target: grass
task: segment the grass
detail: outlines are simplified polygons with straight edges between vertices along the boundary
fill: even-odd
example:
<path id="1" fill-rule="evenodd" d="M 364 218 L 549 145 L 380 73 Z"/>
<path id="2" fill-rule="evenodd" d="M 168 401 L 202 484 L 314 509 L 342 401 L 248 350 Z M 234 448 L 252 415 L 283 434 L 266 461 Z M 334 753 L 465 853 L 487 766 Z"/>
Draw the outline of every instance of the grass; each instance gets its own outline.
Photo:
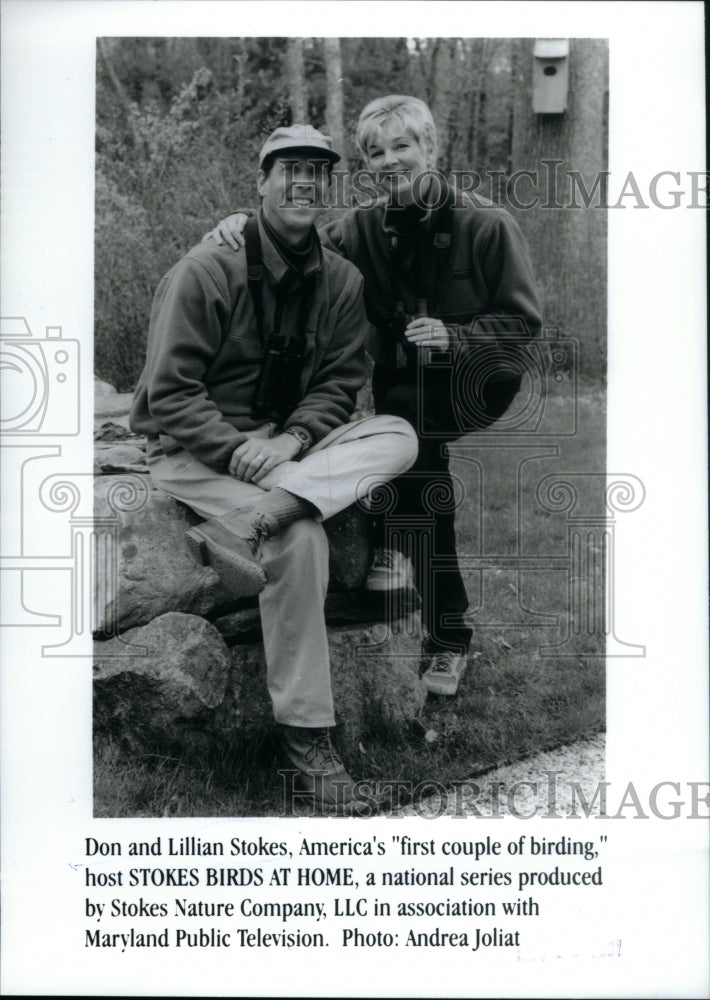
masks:
<path id="1" fill-rule="evenodd" d="M 429 697 L 419 717 L 407 732 L 390 733 L 375 721 L 362 736 L 357 758 L 345 760 L 354 777 L 371 780 L 452 782 L 475 776 L 495 766 L 593 735 L 605 727 L 604 635 L 581 635 L 576 645 L 559 657 L 544 652 L 569 633 L 568 586 L 574 581 L 568 554 L 569 515 L 604 515 L 603 475 L 605 470 L 605 401 L 602 389 L 590 390 L 578 398 L 579 428 L 575 435 L 524 440 L 532 449 L 509 449 L 490 431 L 481 435 L 476 455 L 483 463 L 483 473 L 470 460 L 471 437 L 463 440 L 450 466 L 466 487 L 466 498 L 456 514 L 460 554 L 537 556 L 537 569 L 467 569 L 465 573 L 475 631 L 469 666 L 456 698 Z M 272 733 L 267 733 L 249 750 L 217 744 L 207 759 L 198 763 L 153 755 L 130 761 L 106 743 L 96 747 L 94 774 L 95 816 L 260 816 L 281 814 L 280 782 L 274 771 L 282 765 Z M 574 510 L 545 510 L 540 500 L 538 485 L 551 475 L 573 482 L 579 492 Z M 571 401 L 562 396 L 547 401 L 553 419 Z M 530 454 L 552 445 L 557 453 L 529 459 Z M 483 482 L 482 512 L 476 509 Z"/>

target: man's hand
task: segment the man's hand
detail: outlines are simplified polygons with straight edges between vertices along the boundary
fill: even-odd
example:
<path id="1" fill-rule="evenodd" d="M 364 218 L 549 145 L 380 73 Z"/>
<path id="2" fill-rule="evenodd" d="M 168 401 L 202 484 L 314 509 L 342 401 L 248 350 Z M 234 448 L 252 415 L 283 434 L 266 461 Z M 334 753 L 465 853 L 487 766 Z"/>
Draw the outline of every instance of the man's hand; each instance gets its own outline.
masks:
<path id="1" fill-rule="evenodd" d="M 413 319 L 408 325 L 405 331 L 405 336 L 408 342 L 420 347 L 427 347 L 445 351 L 450 345 L 449 331 L 441 320 L 423 316 Z"/>
<path id="2" fill-rule="evenodd" d="M 258 484 L 270 471 L 283 462 L 293 459 L 300 450 L 300 441 L 292 434 L 281 434 L 276 437 L 268 439 L 253 437 L 242 443 L 234 450 L 229 466 L 229 473 L 244 482 L 252 482 Z"/>
<path id="3" fill-rule="evenodd" d="M 202 236 L 202 242 L 212 239 L 219 245 L 225 243 L 238 252 L 240 248 L 245 246 L 245 240 L 243 233 L 248 217 L 243 213 L 235 213 L 221 220 L 214 229 Z"/>

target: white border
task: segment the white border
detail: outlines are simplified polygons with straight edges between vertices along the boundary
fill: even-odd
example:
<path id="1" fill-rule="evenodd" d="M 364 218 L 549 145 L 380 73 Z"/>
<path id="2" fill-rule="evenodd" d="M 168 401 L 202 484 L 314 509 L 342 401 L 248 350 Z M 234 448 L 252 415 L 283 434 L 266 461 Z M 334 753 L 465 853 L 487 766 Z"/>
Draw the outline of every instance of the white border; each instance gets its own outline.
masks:
<path id="1" fill-rule="evenodd" d="M 83 837 L 100 827 L 100 837 L 126 836 L 127 823 L 142 840 L 155 834 L 152 821 L 91 821 L 89 661 L 41 661 L 23 629 L 2 635 L 3 881 L 3 988 L 7 993 L 234 993 L 440 995 L 704 995 L 707 988 L 707 825 L 693 821 L 609 823 L 617 851 L 610 868 L 617 890 L 600 913 L 611 935 L 622 926 L 629 945 L 624 961 L 611 965 L 580 958 L 530 969 L 441 953 L 353 954 L 348 967 L 333 954 L 312 968 L 313 958 L 292 953 L 279 965 L 264 953 L 158 958 L 88 954 L 77 944 L 83 924 L 70 863 L 80 862 Z M 36 332 L 55 324 L 82 341 L 84 421 L 81 436 L 63 445 L 64 468 L 74 474 L 91 468 L 91 394 L 94 71 L 95 35 L 255 34 L 597 36 L 611 39 L 610 151 L 613 176 L 632 171 L 646 180 L 659 171 L 704 169 L 703 8 L 700 3 L 425 3 L 95 2 L 91 0 L 7 0 L 2 5 L 2 298 L 4 314 L 25 315 Z M 620 635 L 647 645 L 647 658 L 609 663 L 609 779 L 622 785 L 707 779 L 705 283 L 705 212 L 697 210 L 609 212 L 609 470 L 639 475 L 647 488 L 645 506 L 619 524 L 617 582 Z M 269 823 L 242 821 L 255 833 Z M 380 821 L 371 821 L 367 834 L 380 831 Z"/>

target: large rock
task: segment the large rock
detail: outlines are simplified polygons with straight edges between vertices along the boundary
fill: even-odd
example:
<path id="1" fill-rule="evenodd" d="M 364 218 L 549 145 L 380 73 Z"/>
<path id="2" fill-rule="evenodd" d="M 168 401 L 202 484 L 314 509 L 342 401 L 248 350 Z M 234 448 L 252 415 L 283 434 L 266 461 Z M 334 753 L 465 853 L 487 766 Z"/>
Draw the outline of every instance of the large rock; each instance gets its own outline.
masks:
<path id="1" fill-rule="evenodd" d="M 228 649 L 214 627 L 199 617 L 180 614 L 165 614 L 144 627 L 131 630 L 118 638 L 95 644 L 94 689 L 94 738 L 113 740 L 133 753 L 157 752 L 186 756 L 204 756 L 216 739 L 239 749 L 259 741 L 273 726 L 272 709 L 265 682 L 265 664 L 262 644 L 252 643 Z M 426 697 L 419 679 L 420 629 L 418 613 L 399 621 L 397 632 L 380 625 L 328 629 L 332 682 L 339 730 L 338 741 L 346 759 L 357 760 L 359 741 L 385 727 L 390 734 L 404 730 L 419 713 Z"/>
<path id="2" fill-rule="evenodd" d="M 213 736 L 212 720 L 215 709 L 223 703 L 231 667 L 229 652 L 215 628 L 203 618 L 179 613 L 169 613 L 156 618 L 147 626 L 129 630 L 124 635 L 95 645 L 93 694 L 94 698 L 93 730 L 97 739 L 108 739 L 133 754 L 159 751 L 175 755 L 201 756 L 209 749 Z"/>
<path id="3" fill-rule="evenodd" d="M 332 683 L 340 745 L 346 756 L 357 759 L 359 742 L 366 733 L 386 728 L 390 733 L 403 730 L 419 714 L 426 696 L 418 675 L 421 653 L 421 636 L 419 614 L 413 614 L 396 623 L 396 631 L 381 624 L 328 628 Z M 233 646 L 231 650 L 232 669 L 225 701 L 216 714 L 215 723 L 220 734 L 227 738 L 253 740 L 272 723 L 272 712 L 265 681 L 266 669 L 263 647 L 260 643 Z"/>
<path id="4" fill-rule="evenodd" d="M 363 625 L 371 626 L 393 620 L 399 629 L 399 620 L 420 609 L 421 600 L 417 592 L 413 590 L 385 600 L 383 594 L 371 593 L 361 590 L 327 594 L 325 604 L 326 624 L 333 627 Z M 211 620 L 229 646 L 261 641 L 262 637 L 261 624 L 257 597 L 241 603 L 239 608 L 216 617 Z"/>
<path id="5" fill-rule="evenodd" d="M 109 474 L 132 473 L 148 474 L 144 450 L 134 443 L 113 443 L 103 444 L 96 442 L 94 449 L 94 474 Z"/>
<path id="6" fill-rule="evenodd" d="M 116 396 L 117 392 L 116 388 L 112 384 L 100 379 L 94 374 L 94 397 L 95 403 L 94 407 L 96 411 L 100 410 L 100 406 L 105 398 Z"/>
<path id="7" fill-rule="evenodd" d="M 119 475 L 96 477 L 94 495 L 94 515 L 98 536 L 115 533 L 117 539 L 115 572 L 101 571 L 97 575 L 95 636 L 112 635 L 146 623 L 166 612 L 177 611 L 214 618 L 222 608 L 235 607 L 235 601 L 222 586 L 213 570 L 197 564 L 189 551 L 184 537 L 186 529 L 201 520 L 185 506 L 161 491 L 151 488 L 149 477 L 139 477 L 140 497 L 137 503 L 120 505 L 111 499 L 121 494 Z M 355 591 L 364 583 L 370 556 L 366 514 L 353 505 L 325 523 L 330 545 L 330 588 L 332 592 Z M 132 487 L 125 491 L 133 497 L 136 490 Z M 136 454 L 127 452 L 125 458 L 137 458 Z"/>
<path id="8" fill-rule="evenodd" d="M 117 393 L 116 389 L 108 383 L 95 378 L 94 383 L 94 412 L 95 418 L 108 416 L 116 418 L 127 416 L 132 405 L 133 393 Z"/>
<path id="9" fill-rule="evenodd" d="M 94 493 L 94 519 L 98 536 L 115 533 L 117 565 L 112 573 L 109 566 L 97 574 L 97 603 L 95 631 L 98 635 L 113 634 L 146 623 L 167 612 L 175 611 L 206 616 L 231 600 L 212 569 L 198 565 L 190 554 L 185 541 L 185 530 L 200 519 L 160 490 L 151 489 L 147 480 L 136 504 L 120 506 L 109 499 L 116 494 L 117 476 L 96 478 Z"/>
<path id="10" fill-rule="evenodd" d="M 347 627 L 329 630 L 333 690 L 341 742 L 351 760 L 356 758 L 360 737 L 368 733 L 387 731 L 391 736 L 403 732 L 419 714 L 426 698 L 426 692 L 419 678 L 421 655 L 421 626 L 419 613 L 414 613 L 388 626 L 381 624 Z"/>
<path id="11" fill-rule="evenodd" d="M 363 585 L 369 566 L 371 550 L 367 515 L 354 504 L 325 522 L 325 528 L 329 543 L 329 592 L 340 592 L 357 590 Z"/>

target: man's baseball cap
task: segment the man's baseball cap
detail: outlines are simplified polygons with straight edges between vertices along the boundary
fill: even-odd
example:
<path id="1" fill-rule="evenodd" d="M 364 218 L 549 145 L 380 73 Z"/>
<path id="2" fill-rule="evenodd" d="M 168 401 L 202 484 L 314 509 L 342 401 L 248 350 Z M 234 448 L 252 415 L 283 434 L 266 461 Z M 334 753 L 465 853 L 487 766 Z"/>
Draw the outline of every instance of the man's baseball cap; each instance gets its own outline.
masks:
<path id="1" fill-rule="evenodd" d="M 314 152 L 319 159 L 328 158 L 334 163 L 340 160 L 341 156 L 332 149 L 332 139 L 309 125 L 295 124 L 287 127 L 280 127 L 274 130 L 263 145 L 259 155 L 259 166 L 261 167 L 266 157 L 272 154 L 288 151 L 294 152 Z"/>

